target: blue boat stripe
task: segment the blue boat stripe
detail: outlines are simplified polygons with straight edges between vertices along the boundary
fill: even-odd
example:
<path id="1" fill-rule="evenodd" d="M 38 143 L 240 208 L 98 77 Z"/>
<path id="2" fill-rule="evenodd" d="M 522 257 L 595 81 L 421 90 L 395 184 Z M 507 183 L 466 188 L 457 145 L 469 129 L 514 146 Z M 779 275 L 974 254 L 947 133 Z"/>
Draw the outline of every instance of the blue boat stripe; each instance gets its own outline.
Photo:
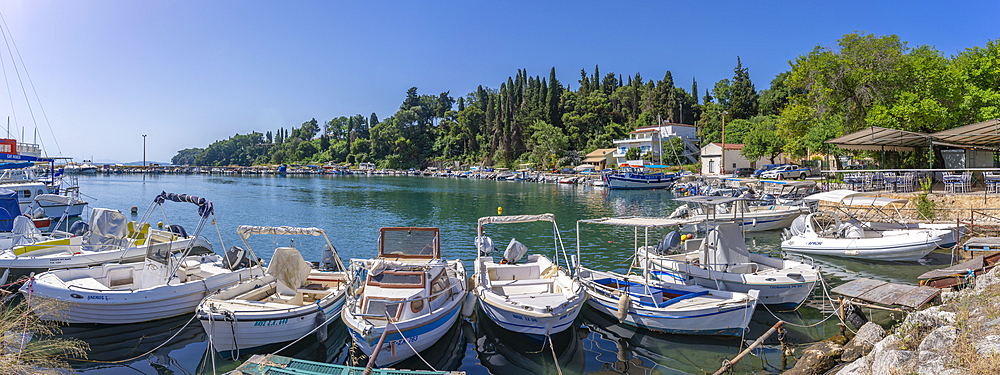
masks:
<path id="1" fill-rule="evenodd" d="M 717 312 L 705 314 L 698 315 L 676 316 L 661 316 L 644 314 L 629 312 L 628 315 L 634 315 L 654 318 L 661 319 L 676 319 L 695 318 L 728 313 L 745 307 L 737 307 L 726 310 L 721 310 Z M 611 306 L 604 303 L 598 299 L 594 299 L 594 301 L 601 304 L 601 305 L 611 309 L 617 310 L 617 306 Z"/>
<path id="2" fill-rule="evenodd" d="M 456 304 L 455 308 L 450 312 L 442 316 L 438 319 L 432 322 L 411 330 L 404 330 L 402 334 L 409 338 L 415 336 L 424 334 L 438 328 L 451 318 L 451 317 L 457 313 L 461 304 Z M 388 334 L 387 333 L 386 342 L 403 339 L 402 335 L 394 330 Z M 374 346 L 374 342 L 369 344 Z"/>

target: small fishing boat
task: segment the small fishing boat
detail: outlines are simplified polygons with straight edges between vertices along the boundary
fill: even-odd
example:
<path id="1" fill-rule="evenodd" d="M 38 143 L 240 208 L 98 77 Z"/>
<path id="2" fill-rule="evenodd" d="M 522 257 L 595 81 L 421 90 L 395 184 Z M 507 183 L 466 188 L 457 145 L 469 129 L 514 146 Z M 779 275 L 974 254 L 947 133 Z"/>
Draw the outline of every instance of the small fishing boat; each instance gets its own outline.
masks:
<path id="1" fill-rule="evenodd" d="M 628 272 L 624 273 L 597 271 L 580 266 L 580 278 L 589 293 L 588 305 L 603 314 L 616 318 L 619 322 L 653 331 L 677 334 L 739 336 L 747 329 L 757 303 L 759 291 L 755 289 L 745 293 L 726 291 L 663 281 L 653 277 L 648 272 L 638 275 Z M 636 246 L 639 242 L 637 229 L 644 228 L 646 246 L 648 246 L 650 224 L 662 219 L 654 218 L 626 217 L 583 220 L 578 221 L 577 236 L 578 253 L 580 248 L 579 223 L 588 223 L 634 227 Z"/>
<path id="2" fill-rule="evenodd" d="M 652 172 L 653 169 L 667 168 L 666 166 L 658 165 L 629 165 L 627 164 L 616 170 L 608 172 L 602 174 L 602 179 L 609 189 L 658 189 L 669 188 L 680 177 L 680 173 L 676 174 L 667 174 L 660 172 Z"/>
<path id="3" fill-rule="evenodd" d="M 741 197 L 711 196 L 689 196 L 674 198 L 675 201 L 685 202 L 668 217 L 690 219 L 692 223 L 681 227 L 684 232 L 705 232 L 712 229 L 712 225 L 716 221 L 734 222 L 743 227 L 744 231 L 755 232 L 782 229 L 788 227 L 796 217 L 808 212 L 808 208 L 800 206 L 768 205 L 749 205 L 750 201 Z"/>
<path id="4" fill-rule="evenodd" d="M 209 296 L 197 306 L 196 314 L 205 330 L 212 338 L 212 346 L 216 351 L 237 359 L 240 351 L 251 350 L 272 344 L 295 340 L 315 330 L 321 342 L 328 331 L 324 328 L 333 317 L 338 317 L 345 299 L 346 277 L 343 264 L 324 231 L 318 228 L 239 226 L 236 231 L 250 252 L 252 259 L 257 259 L 247 241 L 251 234 L 294 235 L 322 236 L 326 242 L 323 252 L 323 270 L 313 268 L 294 247 L 277 247 L 262 277 L 244 281 L 239 284 Z"/>
<path id="5" fill-rule="evenodd" d="M 352 260 L 349 269 L 349 282 L 348 297 L 342 312 L 343 319 L 351 333 L 354 342 L 366 355 L 374 357 L 376 366 L 388 366 L 414 355 L 435 344 L 442 335 L 449 330 L 458 318 L 467 294 L 465 267 L 460 260 L 446 261 L 441 258 L 439 230 L 435 228 L 405 227 L 385 227 L 380 229 L 376 259 Z"/>
<path id="6" fill-rule="evenodd" d="M 478 249 L 478 256 L 475 262 L 474 285 L 473 292 L 477 296 L 483 310 L 497 325 L 511 331 L 537 336 L 540 340 L 571 327 L 587 297 L 586 291 L 573 272 L 561 266 L 572 267 L 564 248 L 559 230 L 553 214 L 536 215 L 491 216 L 478 219 L 476 244 Z M 541 254 L 531 254 L 522 262 L 528 250 L 523 244 L 512 238 L 501 259 L 495 261 L 490 254 L 493 249 L 493 240 L 484 236 L 483 226 L 489 224 L 533 223 L 531 222 L 548 222 L 552 224 L 554 261 Z M 563 258 L 564 264 L 559 263 L 560 254 Z"/>
<path id="7" fill-rule="evenodd" d="M 903 226 L 898 229 L 882 229 L 877 225 L 872 225 L 873 218 L 880 217 L 885 221 L 891 219 L 891 215 L 885 212 L 889 208 L 897 209 L 907 204 L 908 200 L 879 197 L 870 197 L 865 194 L 847 190 L 839 190 L 807 196 L 805 200 L 816 201 L 824 201 L 835 205 L 836 211 L 820 211 L 796 219 L 784 234 L 781 246 L 783 250 L 813 255 L 821 255 L 883 261 L 916 261 L 949 241 L 954 242 L 957 235 L 955 230 L 930 228 L 910 228 Z M 857 217 L 856 212 L 862 212 L 862 217 Z M 841 215 L 845 216 L 848 220 L 842 220 Z"/>
<path id="8" fill-rule="evenodd" d="M 819 271 L 813 266 L 793 260 L 772 258 L 762 254 L 750 253 L 746 246 L 745 238 L 736 224 L 720 222 L 715 224 L 706 237 L 681 241 L 679 232 L 671 232 L 657 245 L 640 247 L 637 251 L 636 263 L 661 281 L 691 283 L 710 288 L 746 293 L 758 289 L 761 303 L 795 309 L 808 298 L 819 279 Z"/>
<path id="9" fill-rule="evenodd" d="M 196 242 L 176 236 L 150 233 L 145 243 L 146 256 L 143 262 L 129 263 L 110 263 L 95 267 L 63 269 L 45 272 L 32 277 L 21 286 L 20 291 L 26 298 L 55 300 L 62 303 L 55 309 L 32 309 L 41 319 L 75 323 L 126 324 L 156 320 L 191 313 L 203 298 L 210 294 L 261 274 L 250 267 L 239 267 L 244 261 L 237 259 L 224 260 L 217 253 L 191 254 Z M 197 239 L 208 222 L 215 223 L 213 203 L 200 197 L 164 192 L 157 196 L 140 221 L 147 222 L 155 209 L 167 201 L 195 203 L 201 218 L 192 237 Z M 172 254 L 176 242 L 182 242 L 187 246 L 181 253 Z"/>

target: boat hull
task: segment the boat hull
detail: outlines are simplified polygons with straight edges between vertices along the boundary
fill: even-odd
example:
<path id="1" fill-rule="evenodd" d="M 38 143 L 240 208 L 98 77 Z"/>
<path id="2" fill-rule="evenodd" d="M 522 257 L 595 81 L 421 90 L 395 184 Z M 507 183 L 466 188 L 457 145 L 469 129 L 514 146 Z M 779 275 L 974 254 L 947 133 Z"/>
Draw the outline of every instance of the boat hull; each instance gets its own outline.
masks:
<path id="1" fill-rule="evenodd" d="M 782 242 L 782 250 L 812 255 L 820 255 L 883 261 L 915 261 L 920 259 L 937 248 L 943 243 L 946 233 L 937 234 L 933 231 L 920 231 L 910 235 L 903 235 L 887 236 L 879 238 L 863 238 L 859 239 L 845 238 L 829 238 L 809 237 L 802 235 L 793 237 Z"/>
<path id="2" fill-rule="evenodd" d="M 777 230 L 789 227 L 795 219 L 803 213 L 798 209 L 792 210 L 770 211 L 765 211 L 742 214 L 736 214 L 735 218 L 730 214 L 721 214 L 713 216 L 715 220 L 731 222 L 741 226 L 745 232 L 759 232 L 764 231 Z M 682 226 L 681 230 L 685 232 L 706 232 L 706 227 L 710 230 L 715 228 L 711 220 L 706 220 L 705 215 L 695 215 L 690 218 L 701 222 L 697 224 L 690 224 Z"/>
<path id="3" fill-rule="evenodd" d="M 612 189 L 660 189 L 669 188 L 677 178 L 665 176 L 658 178 L 642 178 L 624 177 L 612 175 L 605 175 L 604 180 L 607 188 Z"/>
<path id="4" fill-rule="evenodd" d="M 491 300 L 480 299 L 480 306 L 485 314 L 495 323 L 502 328 L 514 332 L 536 336 L 536 338 L 543 338 L 547 335 L 551 335 L 563 331 L 572 326 L 586 299 L 586 293 L 582 297 L 577 299 L 567 306 L 559 308 L 559 310 L 550 314 L 531 314 L 506 308 Z"/>
<path id="5" fill-rule="evenodd" d="M 434 345 L 454 324 L 458 318 L 465 294 L 463 292 L 448 309 L 441 313 L 428 316 L 428 319 L 421 319 L 405 322 L 401 322 L 395 327 L 398 331 L 390 330 L 376 359 L 375 364 L 380 367 L 389 366 L 412 356 Z M 361 327 L 360 320 L 356 318 L 346 308 L 342 314 L 344 321 L 350 332 L 354 342 L 366 355 L 371 356 L 386 326 L 373 327 L 370 336 L 366 337 Z"/>
<path id="6" fill-rule="evenodd" d="M 331 321 L 331 317 L 339 316 L 345 301 L 345 294 L 341 291 L 336 297 L 330 298 L 321 304 L 313 303 L 295 308 L 257 312 L 235 311 L 228 314 L 216 311 L 209 312 L 204 306 L 199 306 L 197 316 L 206 332 L 212 337 L 213 348 L 225 356 L 234 357 L 241 351 L 252 351 L 269 345 L 296 340 L 308 334 L 320 324 L 320 318 L 324 323 Z"/>

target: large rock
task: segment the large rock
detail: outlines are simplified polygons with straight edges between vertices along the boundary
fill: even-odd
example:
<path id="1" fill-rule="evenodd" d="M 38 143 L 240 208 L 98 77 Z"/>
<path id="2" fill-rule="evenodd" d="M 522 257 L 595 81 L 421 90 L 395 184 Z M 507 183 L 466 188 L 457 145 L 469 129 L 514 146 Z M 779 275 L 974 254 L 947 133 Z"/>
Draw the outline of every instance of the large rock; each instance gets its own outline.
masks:
<path id="1" fill-rule="evenodd" d="M 816 375 L 823 374 L 838 364 L 843 351 L 843 346 L 829 341 L 824 341 L 813 345 L 804 350 L 802 355 L 798 360 L 793 368 L 783 373 L 783 375 Z"/>
<path id="2" fill-rule="evenodd" d="M 867 375 L 871 374 L 870 367 L 871 361 L 868 356 L 863 356 L 850 363 L 843 367 L 836 375 Z"/>
<path id="3" fill-rule="evenodd" d="M 997 274 L 1000 267 L 997 267 L 992 269 L 987 273 L 980 276 L 974 279 L 974 290 L 976 294 L 980 294 L 988 289 L 992 286 L 1000 283 L 1000 275 Z"/>
<path id="4" fill-rule="evenodd" d="M 914 356 L 914 352 L 901 350 L 885 350 L 874 357 L 870 369 L 872 374 L 901 374 L 908 373 L 906 367 L 906 363 Z"/>
<path id="5" fill-rule="evenodd" d="M 875 344 L 873 350 L 867 355 L 871 360 L 878 356 L 884 351 L 898 349 L 900 345 L 901 340 L 897 334 L 892 334 L 887 336 L 881 341 Z"/>
<path id="6" fill-rule="evenodd" d="M 920 362 L 929 361 L 936 357 L 942 356 L 949 352 L 953 351 L 958 334 L 958 331 L 956 327 L 948 325 L 937 328 L 927 335 L 919 345 L 918 349 Z"/>
<path id="7" fill-rule="evenodd" d="M 844 351 L 841 360 L 845 362 L 853 361 L 869 353 L 879 341 L 886 337 L 886 331 L 880 326 L 873 322 L 868 322 L 859 329 L 857 333 L 844 347 Z"/>
<path id="8" fill-rule="evenodd" d="M 994 335 L 987 335 L 975 343 L 975 347 L 977 354 L 986 356 L 995 354 L 1000 353 L 1000 336 Z"/>

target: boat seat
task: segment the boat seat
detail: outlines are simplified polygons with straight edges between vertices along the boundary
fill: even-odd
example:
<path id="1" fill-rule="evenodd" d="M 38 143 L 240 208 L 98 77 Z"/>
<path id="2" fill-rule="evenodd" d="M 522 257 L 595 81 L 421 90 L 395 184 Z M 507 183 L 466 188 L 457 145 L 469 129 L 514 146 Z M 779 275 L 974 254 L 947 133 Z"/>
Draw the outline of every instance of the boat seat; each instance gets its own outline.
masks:
<path id="1" fill-rule="evenodd" d="M 496 281 L 510 280 L 539 279 L 541 272 L 537 264 L 511 265 L 503 265 L 499 264 L 493 265 L 487 264 L 488 275 L 490 280 L 498 280 Z"/>
<path id="2" fill-rule="evenodd" d="M 74 286 L 79 287 L 84 289 L 95 290 L 109 290 L 109 288 L 92 277 L 84 277 L 81 278 L 70 280 L 65 283 L 69 286 Z"/>
<path id="3" fill-rule="evenodd" d="M 523 280 L 517 280 L 495 281 L 491 282 L 491 288 L 497 293 L 508 296 L 512 295 L 552 293 L 552 279 L 525 279 Z"/>

